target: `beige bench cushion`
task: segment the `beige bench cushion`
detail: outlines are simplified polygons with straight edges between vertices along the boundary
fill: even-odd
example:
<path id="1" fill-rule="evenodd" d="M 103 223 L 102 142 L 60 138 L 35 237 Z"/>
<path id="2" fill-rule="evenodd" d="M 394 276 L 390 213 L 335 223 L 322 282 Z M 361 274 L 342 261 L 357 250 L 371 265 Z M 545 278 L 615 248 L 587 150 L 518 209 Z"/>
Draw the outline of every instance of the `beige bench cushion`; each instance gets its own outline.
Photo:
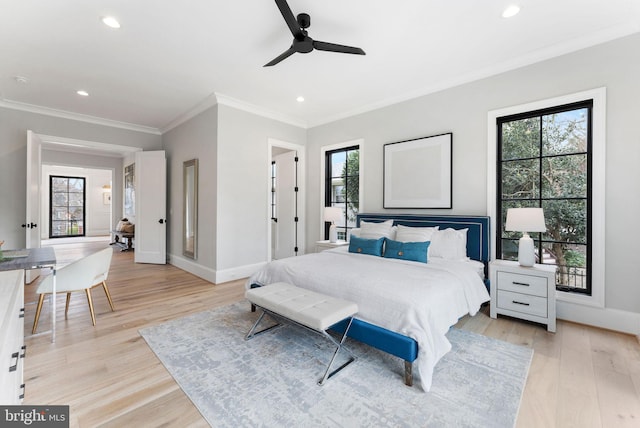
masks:
<path id="1" fill-rule="evenodd" d="M 352 302 L 328 296 L 291 285 L 287 283 L 280 282 L 252 289 L 246 291 L 245 296 L 250 302 L 300 324 L 319 331 L 324 331 L 336 323 L 354 315 L 358 310 L 357 304 Z"/>

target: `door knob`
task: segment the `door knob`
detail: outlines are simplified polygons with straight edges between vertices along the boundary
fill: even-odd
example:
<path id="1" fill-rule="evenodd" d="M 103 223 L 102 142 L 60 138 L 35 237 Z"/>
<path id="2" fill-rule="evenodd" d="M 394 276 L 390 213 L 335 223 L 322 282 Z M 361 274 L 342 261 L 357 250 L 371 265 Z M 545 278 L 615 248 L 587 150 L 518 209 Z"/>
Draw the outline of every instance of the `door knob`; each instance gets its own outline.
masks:
<path id="1" fill-rule="evenodd" d="M 36 228 L 37 226 L 38 225 L 34 223 L 30 223 L 30 227 L 32 228 Z"/>
<path id="2" fill-rule="evenodd" d="M 167 221 L 164 219 L 159 219 L 159 223 L 162 224 L 163 224 Z"/>
<path id="3" fill-rule="evenodd" d="M 26 224 L 22 224 L 21 226 L 22 228 L 26 228 L 28 226 Z"/>

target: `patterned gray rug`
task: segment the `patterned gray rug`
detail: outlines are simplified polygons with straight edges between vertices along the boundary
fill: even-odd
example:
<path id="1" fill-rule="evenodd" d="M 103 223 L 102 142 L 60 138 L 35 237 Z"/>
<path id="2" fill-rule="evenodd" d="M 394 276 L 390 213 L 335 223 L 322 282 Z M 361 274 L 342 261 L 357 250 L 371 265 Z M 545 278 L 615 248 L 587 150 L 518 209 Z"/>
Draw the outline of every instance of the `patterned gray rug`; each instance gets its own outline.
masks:
<path id="1" fill-rule="evenodd" d="M 447 335 L 454 348 L 436 366 L 431 392 L 425 393 L 417 381 L 411 389 L 402 383 L 403 361 L 348 339 L 346 343 L 359 359 L 320 387 L 316 384 L 334 351 L 326 339 L 298 327 L 286 326 L 247 341 L 243 338 L 258 314 L 250 312 L 248 303 L 239 303 L 210 310 L 140 330 L 142 336 L 211 426 L 218 427 L 326 427 L 514 427 L 524 386 L 533 353 L 531 349 L 496 340 L 457 329 L 451 329 Z"/>

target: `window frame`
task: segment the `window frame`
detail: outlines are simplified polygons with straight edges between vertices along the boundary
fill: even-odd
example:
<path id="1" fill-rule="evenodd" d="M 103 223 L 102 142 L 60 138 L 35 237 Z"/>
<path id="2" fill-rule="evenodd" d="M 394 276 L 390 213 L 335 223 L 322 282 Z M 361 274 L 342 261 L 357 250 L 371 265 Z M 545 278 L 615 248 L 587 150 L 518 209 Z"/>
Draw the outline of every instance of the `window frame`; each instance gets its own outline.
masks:
<path id="1" fill-rule="evenodd" d="M 515 202 L 519 201 L 527 206 L 527 202 L 533 203 L 535 207 L 543 207 L 545 201 L 574 200 L 582 200 L 586 201 L 587 214 L 585 243 L 580 245 L 586 246 L 587 272 L 586 285 L 585 289 L 566 287 L 565 292 L 578 293 L 591 296 L 592 292 L 592 196 L 593 159 L 592 126 L 593 100 L 589 99 L 579 102 L 507 116 L 498 117 L 496 121 L 497 130 L 496 165 L 496 187 L 498 188 L 496 200 L 496 213 L 502 218 L 504 204 L 510 201 Z M 543 118 L 550 115 L 584 109 L 588 110 L 587 135 L 587 143 L 585 151 L 555 154 L 543 153 Z M 543 193 L 543 164 L 546 159 L 567 157 L 585 154 L 587 161 L 587 194 L 583 197 L 546 197 Z M 503 134 L 502 130 L 505 124 L 526 119 L 534 119 L 540 123 L 539 135 L 536 143 L 539 148 L 538 156 L 526 158 L 504 159 L 501 152 L 504 148 Z M 539 168 L 537 173 L 538 191 L 537 197 L 509 199 L 504 199 L 501 191 L 503 184 L 502 172 L 505 164 L 528 160 L 538 163 Z M 551 243 L 556 241 L 545 240 L 542 233 L 532 233 L 536 254 L 541 257 L 544 243 Z M 504 233 L 502 222 L 496 222 L 496 254 L 503 255 L 502 246 Z"/>
<path id="2" fill-rule="evenodd" d="M 364 191 L 363 168 L 363 139 L 357 139 L 321 147 L 321 160 L 320 195 L 320 222 L 320 235 L 322 241 L 328 239 L 328 223 L 324 222 L 323 218 L 324 212 L 324 207 L 327 206 L 327 199 L 332 196 L 327 194 L 327 174 L 329 166 L 327 164 L 327 157 L 329 153 L 341 151 L 357 147 L 359 152 L 359 172 L 358 176 L 359 188 L 359 197 L 358 206 L 359 212 L 362 212 Z M 347 229 L 347 238 L 348 236 L 348 227 Z"/>
<path id="3" fill-rule="evenodd" d="M 65 238 L 72 237 L 82 237 L 86 236 L 86 213 L 87 205 L 86 201 L 87 185 L 87 178 L 82 176 L 73 176 L 50 174 L 49 179 L 49 239 Z M 83 184 L 82 193 L 82 219 L 80 220 L 82 223 L 82 234 L 54 235 L 54 223 L 63 222 L 72 223 L 72 220 L 53 220 L 53 213 L 54 207 L 59 207 L 54 205 L 54 193 L 67 193 L 67 203 L 66 208 L 68 213 L 70 208 L 69 201 L 69 193 L 80 193 L 78 192 L 69 192 L 69 181 L 72 180 L 81 180 Z M 54 179 L 65 179 L 67 183 L 67 188 L 66 192 L 54 192 L 53 183 Z"/>
<path id="4" fill-rule="evenodd" d="M 539 101 L 489 111 L 487 117 L 487 212 L 491 219 L 491 231 L 497 231 L 496 220 L 502 216 L 497 211 L 497 146 L 498 130 L 497 121 L 499 117 L 511 116 L 523 113 L 546 109 L 588 100 L 593 100 L 592 117 L 592 176 L 599 178 L 592 181 L 592 237 L 591 245 L 592 257 L 592 295 L 588 295 L 572 292 L 557 290 L 556 295 L 557 300 L 575 304 L 603 308 L 605 303 L 605 223 L 606 143 L 606 88 L 602 87 Z M 496 259 L 496 245 L 497 233 L 493 232 L 491 236 L 492 259 Z"/>

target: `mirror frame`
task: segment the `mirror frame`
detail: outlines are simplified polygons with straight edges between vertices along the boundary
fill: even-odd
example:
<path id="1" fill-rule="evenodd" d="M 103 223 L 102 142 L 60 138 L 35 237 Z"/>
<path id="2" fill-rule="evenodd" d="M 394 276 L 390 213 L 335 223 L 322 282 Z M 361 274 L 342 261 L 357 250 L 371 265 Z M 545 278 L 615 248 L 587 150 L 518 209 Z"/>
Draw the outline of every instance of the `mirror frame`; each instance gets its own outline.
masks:
<path id="1" fill-rule="evenodd" d="M 183 162 L 183 226 L 182 230 L 183 250 L 183 255 L 193 259 L 197 259 L 198 213 L 198 158 Z M 193 175 L 192 188 L 189 188 L 189 182 L 190 174 Z M 192 212 L 190 225 L 187 219 L 188 212 Z M 192 247 L 188 246 L 188 241 L 192 235 Z"/>

